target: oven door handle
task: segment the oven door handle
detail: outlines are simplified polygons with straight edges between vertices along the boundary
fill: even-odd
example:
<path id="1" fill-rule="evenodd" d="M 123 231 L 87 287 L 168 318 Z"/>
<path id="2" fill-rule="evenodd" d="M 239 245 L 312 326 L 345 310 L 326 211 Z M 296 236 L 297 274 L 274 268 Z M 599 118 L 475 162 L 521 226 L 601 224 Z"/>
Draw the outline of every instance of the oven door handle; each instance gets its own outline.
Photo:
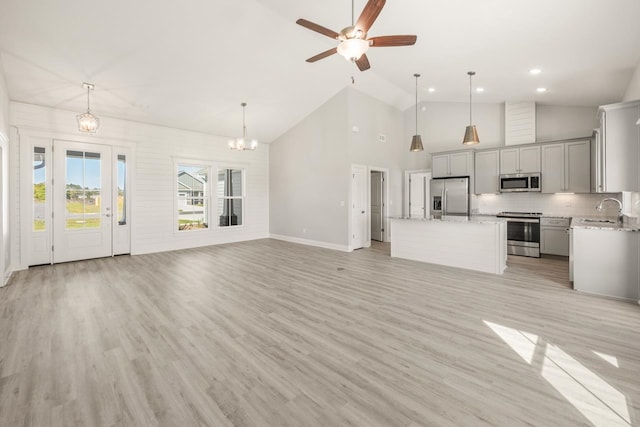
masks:
<path id="1" fill-rule="evenodd" d="M 540 222 L 539 219 L 525 218 L 505 218 L 507 222 L 512 222 L 531 223 L 538 223 Z"/>

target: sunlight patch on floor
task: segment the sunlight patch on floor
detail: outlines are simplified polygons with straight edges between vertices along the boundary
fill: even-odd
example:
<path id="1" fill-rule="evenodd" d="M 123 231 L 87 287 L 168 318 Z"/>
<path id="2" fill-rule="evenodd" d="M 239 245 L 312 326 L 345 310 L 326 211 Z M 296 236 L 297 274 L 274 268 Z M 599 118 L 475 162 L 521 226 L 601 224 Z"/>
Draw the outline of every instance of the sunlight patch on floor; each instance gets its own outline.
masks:
<path id="1" fill-rule="evenodd" d="M 619 368 L 618 361 L 616 357 L 603 353 L 595 351 L 592 352 L 613 366 L 617 368 Z"/>
<path id="2" fill-rule="evenodd" d="M 532 365 L 536 347 L 540 345 L 544 346 L 544 355 L 540 368 L 542 377 L 552 386 L 587 419 L 597 427 L 630 426 L 631 422 L 627 401 L 624 395 L 596 374 L 556 345 L 540 343 L 537 335 L 490 322 L 483 321 L 489 328 L 508 345 L 528 364 Z M 617 359 L 613 356 L 593 351 L 597 355 L 614 366 L 618 366 Z"/>

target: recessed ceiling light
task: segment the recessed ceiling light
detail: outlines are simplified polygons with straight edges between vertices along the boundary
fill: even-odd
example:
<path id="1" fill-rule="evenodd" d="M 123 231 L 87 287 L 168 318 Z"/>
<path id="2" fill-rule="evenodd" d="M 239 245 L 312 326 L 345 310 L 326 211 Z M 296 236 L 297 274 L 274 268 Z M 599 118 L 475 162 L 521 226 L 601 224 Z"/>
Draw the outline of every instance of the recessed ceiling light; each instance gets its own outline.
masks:
<path id="1" fill-rule="evenodd" d="M 431 87 L 429 89 L 428 87 L 428 92 L 435 92 L 435 88 Z"/>
<path id="2" fill-rule="evenodd" d="M 538 68 L 534 68 L 530 70 L 529 69 L 529 73 L 532 75 L 536 75 L 541 73 L 542 71 L 542 70 Z"/>
<path id="3" fill-rule="evenodd" d="M 539 93 L 543 93 L 547 91 L 547 89 L 543 87 L 540 87 L 535 90 Z"/>
<path id="4" fill-rule="evenodd" d="M 477 87 L 479 88 L 476 88 L 476 91 L 480 93 L 483 92 L 484 92 L 485 89 L 481 87 Z"/>

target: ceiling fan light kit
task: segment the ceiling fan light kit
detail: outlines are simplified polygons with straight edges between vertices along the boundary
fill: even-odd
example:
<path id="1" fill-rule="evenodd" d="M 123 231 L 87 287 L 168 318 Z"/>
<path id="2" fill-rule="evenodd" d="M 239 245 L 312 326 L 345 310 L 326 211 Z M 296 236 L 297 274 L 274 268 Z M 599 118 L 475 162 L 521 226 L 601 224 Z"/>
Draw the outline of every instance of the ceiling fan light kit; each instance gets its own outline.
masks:
<path id="1" fill-rule="evenodd" d="M 414 45 L 418 37 L 414 35 L 396 35 L 367 38 L 368 32 L 385 5 L 386 0 L 369 0 L 355 24 L 353 15 L 354 1 L 352 0 L 352 25 L 345 28 L 339 33 L 304 19 L 298 19 L 296 23 L 311 30 L 336 40 L 340 43 L 336 47 L 309 58 L 305 61 L 312 63 L 337 53 L 356 64 L 360 71 L 364 71 L 370 68 L 370 64 L 366 54 L 370 47 L 384 47 L 405 46 Z"/>
<path id="2" fill-rule="evenodd" d="M 366 40 L 354 38 L 344 40 L 337 46 L 337 52 L 344 57 L 349 61 L 356 61 L 362 57 L 366 53 L 369 48 L 369 42 Z"/>
<path id="3" fill-rule="evenodd" d="M 95 134 L 99 128 L 100 122 L 99 118 L 90 113 L 90 91 L 94 91 L 96 85 L 89 83 L 84 82 L 83 86 L 87 91 L 87 111 L 83 113 L 76 116 L 77 120 L 78 128 L 80 132 L 91 135 Z"/>
<path id="4" fill-rule="evenodd" d="M 239 151 L 254 150 L 258 147 L 258 141 L 255 139 L 251 139 L 247 137 L 247 130 L 245 122 L 245 108 L 247 105 L 247 103 L 242 101 L 241 106 L 243 110 L 243 130 L 242 137 L 228 140 L 228 145 L 230 149 Z"/>
<path id="5" fill-rule="evenodd" d="M 470 116 L 469 124 L 466 128 L 464 137 L 463 142 L 464 145 L 472 145 L 480 143 L 476 127 L 476 126 L 472 124 L 472 78 L 475 74 L 474 70 L 467 73 L 469 75 L 470 95 L 470 100 L 469 104 Z"/>

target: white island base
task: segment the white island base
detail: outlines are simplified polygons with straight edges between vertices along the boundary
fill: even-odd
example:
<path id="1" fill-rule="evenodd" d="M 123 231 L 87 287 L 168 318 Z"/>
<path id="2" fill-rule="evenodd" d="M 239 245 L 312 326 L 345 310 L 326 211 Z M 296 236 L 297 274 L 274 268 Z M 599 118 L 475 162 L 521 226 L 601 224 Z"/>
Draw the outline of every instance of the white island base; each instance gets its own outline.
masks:
<path id="1" fill-rule="evenodd" d="M 506 268 L 507 248 L 506 223 L 505 219 L 482 218 L 448 217 L 444 219 L 411 219 L 397 218 L 391 220 L 391 256 L 406 259 L 496 274 L 502 274 Z"/>

